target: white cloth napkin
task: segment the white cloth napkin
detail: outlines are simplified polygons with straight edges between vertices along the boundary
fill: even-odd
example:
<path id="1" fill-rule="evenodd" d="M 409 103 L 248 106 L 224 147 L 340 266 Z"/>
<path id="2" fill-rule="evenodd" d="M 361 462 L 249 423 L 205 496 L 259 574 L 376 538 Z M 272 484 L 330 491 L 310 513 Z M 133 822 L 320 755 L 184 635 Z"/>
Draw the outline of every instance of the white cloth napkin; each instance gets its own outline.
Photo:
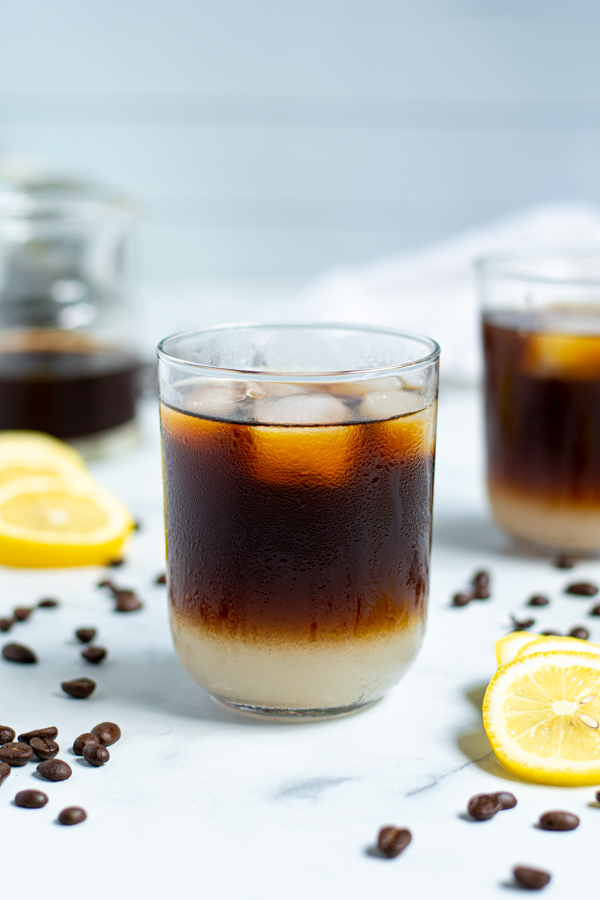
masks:
<path id="1" fill-rule="evenodd" d="M 535 207 L 480 227 L 467 230 L 445 240 L 363 265 L 332 270 L 302 291 L 288 304 L 263 310 L 267 318 L 282 320 L 342 321 L 365 324 L 375 324 L 424 333 L 438 341 L 442 349 L 442 376 L 447 380 L 469 383 L 478 379 L 481 367 L 480 360 L 478 311 L 473 264 L 480 257 L 501 252 L 539 248 L 596 244 L 600 247 L 600 208 L 590 204 L 576 203 L 556 203 Z"/>

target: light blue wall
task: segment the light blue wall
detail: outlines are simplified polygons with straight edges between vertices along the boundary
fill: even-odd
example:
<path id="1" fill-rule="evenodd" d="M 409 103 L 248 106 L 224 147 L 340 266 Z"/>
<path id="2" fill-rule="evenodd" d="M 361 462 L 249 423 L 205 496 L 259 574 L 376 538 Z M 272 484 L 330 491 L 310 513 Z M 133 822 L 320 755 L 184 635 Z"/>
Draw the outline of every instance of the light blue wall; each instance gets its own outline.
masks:
<path id="1" fill-rule="evenodd" d="M 526 204 L 555 199 L 600 199 L 600 3 L 578 0 L 217 0 L 21 0 L 3 5 L 0 21 L 0 155 L 23 154 L 95 174 L 132 192 L 145 206 L 147 218 L 142 237 L 142 265 L 145 278 L 311 275 L 326 265 L 363 260 L 439 236 Z"/>

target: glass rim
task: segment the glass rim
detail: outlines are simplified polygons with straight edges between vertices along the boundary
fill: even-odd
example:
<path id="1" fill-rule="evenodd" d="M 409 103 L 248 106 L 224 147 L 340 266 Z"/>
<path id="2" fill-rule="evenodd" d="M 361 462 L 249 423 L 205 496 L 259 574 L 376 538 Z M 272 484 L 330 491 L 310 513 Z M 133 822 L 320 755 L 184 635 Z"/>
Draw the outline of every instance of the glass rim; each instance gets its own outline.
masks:
<path id="1" fill-rule="evenodd" d="M 482 256 L 474 260 L 474 268 L 478 278 L 495 277 L 502 280 L 544 285 L 567 285 L 600 286 L 600 244 L 582 245 L 551 245 L 523 250 L 511 250 Z M 597 277 L 583 276 L 552 276 L 536 274 L 526 270 L 510 269 L 512 265 L 540 260 L 576 260 L 585 258 L 598 260 L 599 266 L 599 273 Z"/>
<path id="2" fill-rule="evenodd" d="M 375 326 L 339 322 L 281 323 L 234 322 L 178 332 L 161 339 L 157 347 L 157 355 L 160 361 L 189 372 L 193 372 L 220 377 L 233 376 L 237 378 L 251 376 L 258 381 L 279 381 L 283 379 L 287 381 L 314 381 L 325 380 L 336 381 L 347 380 L 350 376 L 355 380 L 375 375 L 388 374 L 423 367 L 436 361 L 440 355 L 440 347 L 435 340 L 422 334 Z M 405 363 L 341 370 L 319 371 L 268 371 L 257 369 L 234 368 L 208 365 L 183 359 L 168 352 L 166 348 L 169 342 L 192 336 L 240 330 L 325 330 L 330 329 L 342 332 L 355 331 L 392 336 L 414 340 L 426 346 L 430 350 L 427 354 Z"/>

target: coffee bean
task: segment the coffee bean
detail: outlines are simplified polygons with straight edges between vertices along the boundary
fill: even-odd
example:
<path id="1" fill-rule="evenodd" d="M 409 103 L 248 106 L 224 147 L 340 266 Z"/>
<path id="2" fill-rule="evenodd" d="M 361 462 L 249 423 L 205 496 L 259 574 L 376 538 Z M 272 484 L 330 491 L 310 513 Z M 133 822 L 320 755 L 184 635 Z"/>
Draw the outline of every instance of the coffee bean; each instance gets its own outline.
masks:
<path id="1" fill-rule="evenodd" d="M 0 745 L 10 742 L 14 741 L 16 734 L 15 730 L 7 726 L 0 726 Z"/>
<path id="2" fill-rule="evenodd" d="M 110 579 L 105 579 L 97 583 L 97 588 L 106 588 L 114 593 L 118 589 L 114 583 Z"/>
<path id="3" fill-rule="evenodd" d="M 481 794 L 473 796 L 469 801 L 468 806 L 468 813 L 475 819 L 481 821 L 490 819 L 503 808 L 502 804 L 497 794 Z"/>
<path id="4" fill-rule="evenodd" d="M 58 728 L 54 726 L 50 726 L 33 730 L 19 735 L 17 740 L 28 743 L 35 737 L 44 738 L 54 740 L 58 735 Z"/>
<path id="5" fill-rule="evenodd" d="M 92 680 L 85 677 L 81 677 L 73 680 L 61 682 L 61 686 L 63 691 L 72 697 L 80 699 L 88 698 L 96 688 L 96 683 Z"/>
<path id="6" fill-rule="evenodd" d="M 44 807 L 48 802 L 48 796 L 44 793 L 42 791 L 29 789 L 18 792 L 15 797 L 15 805 L 22 808 L 36 809 Z"/>
<path id="7" fill-rule="evenodd" d="M 69 826 L 78 824 L 84 821 L 87 817 L 87 813 L 82 807 L 67 807 L 61 811 L 58 816 L 58 820 L 62 825 Z"/>
<path id="8" fill-rule="evenodd" d="M 121 735 L 121 730 L 117 724 L 110 722 L 103 722 L 92 729 L 92 734 L 97 737 L 101 744 L 105 746 L 110 746 L 120 739 Z"/>
<path id="9" fill-rule="evenodd" d="M 590 636 L 590 632 L 586 628 L 582 626 L 575 626 L 569 633 L 569 637 L 577 638 L 581 640 L 588 640 Z"/>
<path id="10" fill-rule="evenodd" d="M 108 566 L 112 568 L 116 568 L 120 567 L 125 564 L 126 560 L 123 558 L 115 558 L 107 563 Z"/>
<path id="11" fill-rule="evenodd" d="M 515 617 L 511 615 L 511 619 L 513 624 L 511 630 L 513 631 L 526 630 L 532 627 L 535 623 L 535 619 L 530 618 L 521 620 L 516 619 Z"/>
<path id="12" fill-rule="evenodd" d="M 545 871 L 523 866 L 518 866 L 513 869 L 513 874 L 516 881 L 522 886 L 531 890 L 537 890 L 546 886 L 551 881 L 551 875 Z"/>
<path id="13" fill-rule="evenodd" d="M 55 608 L 59 606 L 59 601 L 53 598 L 45 598 L 41 600 L 37 604 L 39 608 Z"/>
<path id="14" fill-rule="evenodd" d="M 9 618 L 3 617 L 5 618 L 0 618 L 0 632 L 7 632 L 11 629 L 15 622 L 14 618 Z"/>
<path id="15" fill-rule="evenodd" d="M 129 590 L 119 590 L 115 592 L 115 598 L 117 602 L 115 609 L 118 612 L 126 612 L 135 611 L 141 609 L 143 605 L 140 599 L 136 596 L 134 592 Z"/>
<path id="16" fill-rule="evenodd" d="M 490 599 L 490 592 L 489 588 L 490 584 L 490 577 L 488 572 L 484 570 L 477 572 L 473 577 L 472 582 L 474 589 L 474 598 L 479 600 Z"/>
<path id="17" fill-rule="evenodd" d="M 565 593 L 578 596 L 593 596 L 597 594 L 599 589 L 596 585 L 588 582 L 578 582 L 568 585 L 565 589 Z"/>
<path id="18" fill-rule="evenodd" d="M 600 803 L 600 790 L 598 791 L 597 791 L 595 796 L 598 803 Z"/>
<path id="19" fill-rule="evenodd" d="M 90 646 L 81 651 L 81 656 L 89 662 L 95 664 L 101 663 L 107 657 L 107 649 L 97 646 Z"/>
<path id="20" fill-rule="evenodd" d="M 9 643 L 4 646 L 2 650 L 2 656 L 8 661 L 23 664 L 33 664 L 39 662 L 34 652 L 27 647 L 23 645 L 15 643 Z"/>
<path id="21" fill-rule="evenodd" d="M 68 779 L 72 774 L 72 770 L 69 764 L 59 759 L 48 759 L 38 764 L 36 769 L 39 774 L 51 781 L 56 782 L 62 781 Z"/>
<path id="22" fill-rule="evenodd" d="M 452 599 L 452 605 L 455 607 L 463 607 L 469 604 L 474 598 L 474 594 L 470 592 L 461 592 L 454 595 Z"/>
<path id="23" fill-rule="evenodd" d="M 95 637 L 97 632 L 95 628 L 80 628 L 75 631 L 76 636 L 80 642 L 86 644 L 91 642 Z"/>
<path id="24" fill-rule="evenodd" d="M 13 610 L 13 616 L 15 620 L 22 622 L 27 620 L 33 611 L 33 608 L 29 607 L 19 607 L 14 609 Z"/>
<path id="25" fill-rule="evenodd" d="M 398 828 L 394 826 L 384 826 L 379 831 L 377 843 L 379 849 L 387 858 L 395 858 L 409 845 L 412 839 L 412 834 L 407 828 Z"/>
<path id="26" fill-rule="evenodd" d="M 33 737 L 29 743 L 37 757 L 42 760 L 48 760 L 53 758 L 56 756 L 60 749 L 59 745 L 53 740 L 47 738 Z"/>
<path id="27" fill-rule="evenodd" d="M 600 605 L 596 605 L 590 610 L 588 614 L 591 615 L 596 616 L 600 616 Z"/>
<path id="28" fill-rule="evenodd" d="M 474 599 L 479 600 L 485 600 L 490 599 L 491 595 L 490 591 L 486 588 L 476 588 L 474 594 Z"/>
<path id="29" fill-rule="evenodd" d="M 0 762 L 0 786 L 2 785 L 9 775 L 11 771 L 11 767 L 8 763 L 4 762 Z"/>
<path id="30" fill-rule="evenodd" d="M 92 733 L 83 733 L 76 738 L 73 745 L 73 751 L 76 755 L 81 756 L 83 755 L 83 749 L 86 744 L 94 744 L 99 743 L 99 739 L 97 735 Z"/>
<path id="31" fill-rule="evenodd" d="M 102 766 L 110 760 L 110 753 L 101 743 L 88 743 L 84 745 L 82 754 L 85 760 L 92 765 L 97 767 Z"/>
<path id="32" fill-rule="evenodd" d="M 580 823 L 580 819 L 574 814 L 563 811 L 555 810 L 544 813 L 540 816 L 539 823 L 539 827 L 545 830 L 560 831 L 567 831 L 572 830 L 578 827 Z"/>
<path id="33" fill-rule="evenodd" d="M 549 604 L 549 598 L 543 595 L 534 595 L 528 600 L 528 605 L 533 606 L 539 607 L 541 606 L 545 606 Z"/>
<path id="34" fill-rule="evenodd" d="M 506 810 L 514 808 L 517 804 L 517 800 L 513 794 L 509 792 L 497 792 L 493 795 L 497 797 L 501 805 L 501 810 Z"/>
<path id="35" fill-rule="evenodd" d="M 562 636 L 561 633 L 555 630 L 546 630 L 539 633 L 543 636 Z"/>
<path id="36" fill-rule="evenodd" d="M 10 742 L 0 746 L 0 761 L 7 763 L 11 766 L 16 767 L 24 766 L 29 761 L 33 758 L 33 751 L 29 744 L 22 742 Z"/>
<path id="37" fill-rule="evenodd" d="M 562 555 L 555 559 L 554 564 L 556 568 L 563 569 L 571 569 L 575 567 L 577 560 L 571 557 L 564 555 Z"/>
<path id="38" fill-rule="evenodd" d="M 166 573 L 161 573 L 156 577 L 155 582 L 156 585 L 166 585 L 167 581 L 167 578 Z"/>

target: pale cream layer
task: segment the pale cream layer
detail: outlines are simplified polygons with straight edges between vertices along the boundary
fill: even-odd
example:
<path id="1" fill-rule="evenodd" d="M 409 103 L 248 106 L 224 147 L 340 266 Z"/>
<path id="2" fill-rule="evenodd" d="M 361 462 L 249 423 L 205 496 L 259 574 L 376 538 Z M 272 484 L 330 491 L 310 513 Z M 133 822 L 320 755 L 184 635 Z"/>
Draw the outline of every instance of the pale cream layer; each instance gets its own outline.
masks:
<path id="1" fill-rule="evenodd" d="M 511 534 L 522 539 L 560 549 L 569 549 L 589 552 L 600 549 L 600 507 L 585 507 L 549 501 L 488 483 L 488 492 L 493 512 L 498 524 Z"/>
<path id="2" fill-rule="evenodd" d="M 401 679 L 417 655 L 423 637 L 424 621 L 415 616 L 412 626 L 382 636 L 335 642 L 269 644 L 210 636 L 181 616 L 171 613 L 171 624 L 176 651 L 185 669 L 200 686 L 218 698 L 240 704 L 283 709 L 315 709 L 334 708 L 377 699 Z"/>

